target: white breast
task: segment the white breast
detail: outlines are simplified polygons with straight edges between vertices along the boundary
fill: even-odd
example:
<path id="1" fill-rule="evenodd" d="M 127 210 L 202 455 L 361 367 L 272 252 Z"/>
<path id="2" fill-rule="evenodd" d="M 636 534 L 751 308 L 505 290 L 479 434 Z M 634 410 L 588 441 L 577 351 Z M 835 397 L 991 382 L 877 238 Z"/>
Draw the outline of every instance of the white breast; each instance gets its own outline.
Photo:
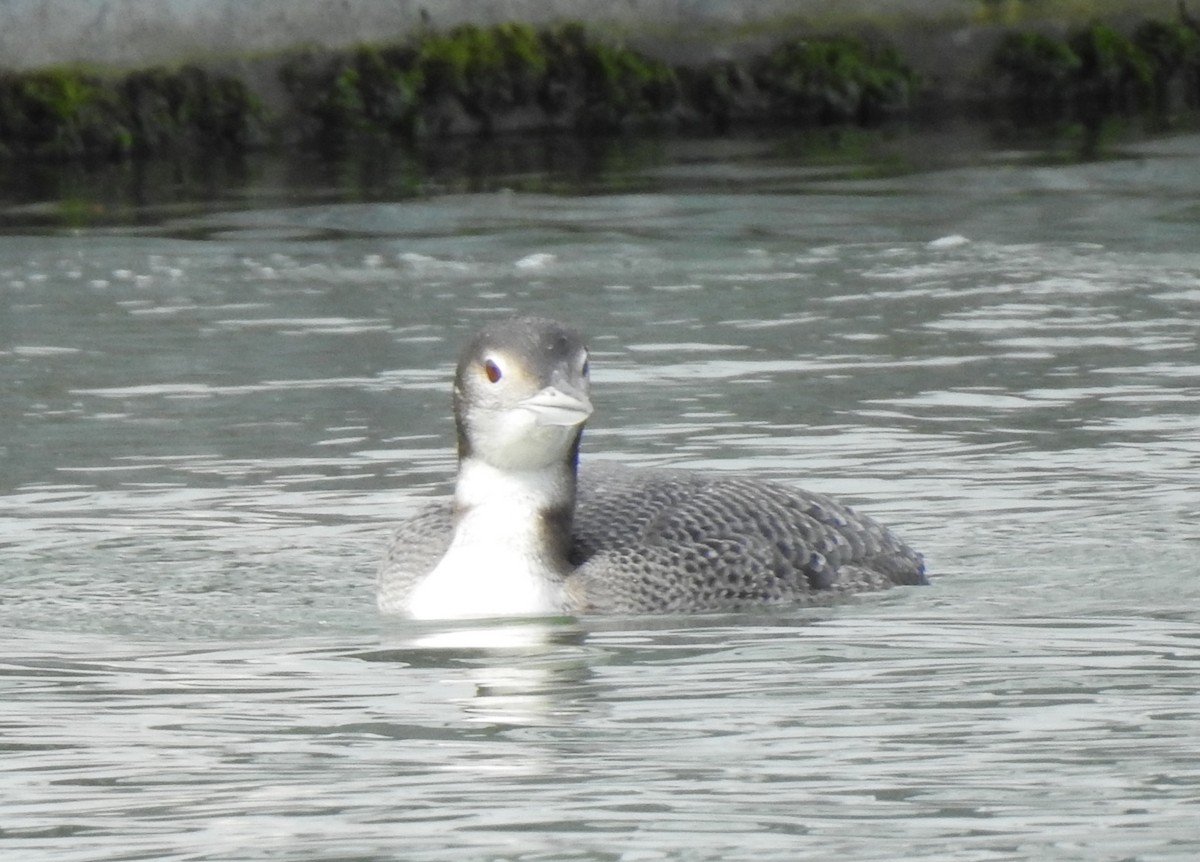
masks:
<path id="1" fill-rule="evenodd" d="M 503 472 L 479 463 L 461 466 L 455 501 L 460 513 L 449 549 L 432 571 L 415 587 L 407 602 L 408 615 L 420 619 L 443 619 L 555 614 L 565 609 L 561 572 L 555 571 L 554 562 L 546 558 L 544 539 L 539 533 L 548 498 L 552 498 L 548 475 Z"/>

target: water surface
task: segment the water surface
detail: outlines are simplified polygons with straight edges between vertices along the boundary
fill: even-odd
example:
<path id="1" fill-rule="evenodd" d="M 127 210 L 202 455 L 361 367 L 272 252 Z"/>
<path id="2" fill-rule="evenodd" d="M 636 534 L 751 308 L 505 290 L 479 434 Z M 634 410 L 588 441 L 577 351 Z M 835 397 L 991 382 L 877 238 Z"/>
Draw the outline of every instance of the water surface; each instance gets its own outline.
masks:
<path id="1" fill-rule="evenodd" d="M 13 203 L 0 242 L 0 851 L 13 859 L 958 859 L 1192 860 L 1200 851 L 1200 492 L 1200 137 L 1123 142 L 1090 162 L 930 135 L 887 140 L 834 165 L 779 141 L 679 142 L 652 159 L 575 174 L 513 169 L 458 188 L 448 182 L 361 198 L 290 178 L 166 206 L 160 200 L 61 229 L 53 205 Z M 379 619 L 370 587 L 388 524 L 448 488 L 453 468 L 448 383 L 459 344 L 482 321 L 516 310 L 567 317 L 591 337 L 596 408 L 583 456 L 751 474 L 838 494 L 884 521 L 926 554 L 935 584 L 815 610 L 710 617 L 505 623 L 465 630 Z"/>

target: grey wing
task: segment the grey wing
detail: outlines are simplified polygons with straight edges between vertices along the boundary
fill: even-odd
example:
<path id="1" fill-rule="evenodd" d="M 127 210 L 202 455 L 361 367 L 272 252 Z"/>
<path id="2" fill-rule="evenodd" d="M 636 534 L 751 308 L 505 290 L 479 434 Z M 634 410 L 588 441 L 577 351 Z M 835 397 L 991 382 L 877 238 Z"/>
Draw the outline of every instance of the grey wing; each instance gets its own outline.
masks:
<path id="1" fill-rule="evenodd" d="M 453 528 L 450 506 L 447 501 L 426 507 L 398 525 L 390 540 L 378 572 L 377 583 L 377 602 L 380 609 L 386 612 L 398 612 L 404 610 L 409 595 L 418 581 L 434 567 L 445 553 L 450 544 Z"/>
<path id="2" fill-rule="evenodd" d="M 611 612 L 720 610 L 784 602 L 821 602 L 839 594 L 925 582 L 922 558 L 876 522 L 827 497 L 755 480 L 706 476 L 682 471 L 634 470 L 601 464 L 582 471 L 574 530 L 574 560 L 578 565 L 570 589 L 588 611 Z"/>

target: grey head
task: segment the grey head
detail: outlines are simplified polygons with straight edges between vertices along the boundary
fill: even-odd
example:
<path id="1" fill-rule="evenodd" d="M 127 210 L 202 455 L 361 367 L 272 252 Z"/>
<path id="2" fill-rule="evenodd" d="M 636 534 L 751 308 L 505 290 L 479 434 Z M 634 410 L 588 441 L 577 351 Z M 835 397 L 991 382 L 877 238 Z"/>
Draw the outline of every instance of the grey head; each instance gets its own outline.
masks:
<path id="1" fill-rule="evenodd" d="M 591 415 L 588 350 L 578 332 L 557 321 L 538 317 L 517 317 L 489 323 L 472 338 L 461 354 L 455 375 L 454 408 L 460 461 L 476 460 L 503 471 L 528 471 L 560 466 L 575 470 L 584 421 Z"/>

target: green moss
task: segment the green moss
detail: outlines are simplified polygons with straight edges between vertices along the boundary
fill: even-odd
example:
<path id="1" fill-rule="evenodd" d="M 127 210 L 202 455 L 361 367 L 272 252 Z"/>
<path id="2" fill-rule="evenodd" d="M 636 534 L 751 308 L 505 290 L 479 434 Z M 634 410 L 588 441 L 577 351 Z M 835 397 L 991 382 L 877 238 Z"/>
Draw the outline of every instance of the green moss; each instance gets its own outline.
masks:
<path id="1" fill-rule="evenodd" d="M 787 123 L 869 122 L 907 109 L 917 79 L 893 50 L 852 39 L 799 40 L 786 43 L 752 64 L 718 63 L 702 69 L 669 66 L 616 42 L 593 38 L 582 25 L 569 23 L 536 31 L 523 25 L 507 24 L 488 28 L 466 25 L 390 46 L 366 47 L 317 62 L 306 54 L 285 67 L 283 77 L 307 138 L 340 146 L 359 136 L 381 134 L 427 137 L 464 132 L 489 133 L 500 127 L 526 126 L 609 133 L 630 127 L 675 127 L 688 124 L 726 129 L 733 121 Z"/>
<path id="2" fill-rule="evenodd" d="M 415 48 L 415 63 L 423 81 L 425 97 L 433 99 L 443 96 L 454 96 L 481 110 L 494 106 L 511 106 L 529 104 L 535 96 L 538 82 L 544 74 L 547 62 L 541 42 L 533 29 L 523 25 L 509 23 L 490 28 L 467 25 L 460 26 L 443 35 L 429 35 Z"/>
<path id="3" fill-rule="evenodd" d="M 7 157 L 54 159 L 112 159 L 137 154 L 149 154 L 187 145 L 243 148 L 255 142 L 259 129 L 260 108 L 241 82 L 230 78 L 211 77 L 197 68 L 185 68 L 177 71 L 147 70 L 114 79 L 67 69 L 55 69 L 24 73 L 0 73 L 0 141 Z"/>
<path id="4" fill-rule="evenodd" d="M 797 120 L 823 123 L 866 122 L 906 110 L 917 82 L 916 76 L 891 49 L 874 50 L 861 40 L 848 38 L 793 40 L 780 46 L 755 66 L 754 74 L 758 83 L 769 95 L 773 109 Z"/>
<path id="5" fill-rule="evenodd" d="M 240 81 L 222 76 L 213 76 L 196 66 L 186 66 L 176 70 L 152 69 L 129 74 L 119 85 L 123 103 L 130 116 L 135 150 L 144 155 L 185 147 L 202 147 L 206 149 L 243 150 L 263 141 L 262 108 Z"/>
<path id="6" fill-rule="evenodd" d="M 388 134 L 407 134 L 412 132 L 423 83 L 423 74 L 419 68 L 405 69 L 406 55 L 397 56 L 365 45 L 356 51 L 352 67 L 343 72 L 345 79 L 339 84 L 346 109 L 356 115 L 356 121 L 368 128 L 377 128 Z"/>
<path id="7" fill-rule="evenodd" d="M 0 75 L 0 138 L 10 154 L 49 158 L 76 158 L 91 155 L 110 156 L 127 152 L 128 134 L 115 96 L 97 80 L 66 69 L 50 69 L 25 74 L 7 73 Z"/>
<path id="8" fill-rule="evenodd" d="M 318 59 L 307 53 L 291 56 L 281 69 L 281 79 L 290 94 L 298 139 L 328 145 L 338 145 L 357 135 L 408 135 L 414 131 L 423 79 L 409 52 L 400 52 L 396 47 L 361 46 L 351 53 L 335 55 L 327 59 Z"/>
<path id="9" fill-rule="evenodd" d="M 1133 41 L 1152 62 L 1159 71 L 1170 73 L 1177 70 L 1189 62 L 1194 62 L 1200 49 L 1200 34 L 1180 23 L 1148 20 L 1138 25 L 1133 34 Z"/>
<path id="10" fill-rule="evenodd" d="M 870 124 L 908 111 L 919 85 L 918 77 L 889 46 L 871 44 L 860 39 L 836 37 L 788 40 L 764 56 L 743 65 L 726 60 L 683 75 L 689 105 L 719 131 L 738 123 L 768 123 L 798 127 L 838 124 Z"/>
<path id="11" fill-rule="evenodd" d="M 1193 107 L 1200 105 L 1200 32 L 1180 22 L 1165 22 L 1150 20 L 1141 23 L 1134 31 L 1133 41 L 1150 63 L 1155 108 L 1170 109 L 1174 89 L 1186 104 Z"/>
<path id="12" fill-rule="evenodd" d="M 990 64 L 995 91 L 1016 107 L 1030 111 L 1046 108 L 1056 110 L 1070 98 L 1071 86 L 1081 66 L 1080 58 L 1064 41 L 1039 32 L 1010 32 L 1003 37 L 993 54 Z"/>
<path id="13" fill-rule="evenodd" d="M 618 45 L 592 40 L 580 25 L 565 25 L 538 31 L 525 25 L 510 23 L 492 27 L 462 25 L 444 33 L 430 33 L 406 42 L 380 46 L 363 46 L 348 54 L 335 54 L 322 61 L 309 54 L 298 54 L 285 63 L 281 74 L 304 138 L 328 145 L 343 145 L 356 137 L 380 134 L 413 137 L 471 132 L 489 134 L 519 114 L 531 115 L 530 125 L 607 131 L 632 123 L 647 123 L 678 101 L 678 83 L 673 69 Z"/>
<path id="14" fill-rule="evenodd" d="M 462 25 L 444 32 L 426 31 L 405 40 L 338 51 L 301 50 L 280 59 L 278 72 L 287 96 L 282 116 L 271 118 L 283 143 L 340 147 L 361 143 L 411 142 L 516 129 L 612 133 L 633 127 L 725 129 L 741 124 L 804 127 L 834 124 L 867 124 L 908 112 L 922 83 L 895 50 L 881 40 L 829 37 L 788 39 L 749 59 L 673 66 L 647 56 L 612 38 L 599 38 L 577 23 L 539 29 L 511 23 L 493 26 Z M 120 77 L 64 68 L 22 73 L 0 72 L 0 157 L 69 159 L 120 158 L 192 149 L 241 152 L 267 140 L 266 114 L 242 81 L 186 66 L 140 70 Z M 1079 28 L 1062 38 L 1043 32 L 1009 32 L 986 62 L 986 96 L 1036 118 L 1068 111 L 1075 117 L 1168 106 L 1182 95 L 1192 104 L 1200 103 L 1200 34 L 1183 18 L 1176 22 L 1146 21 L 1130 34 L 1101 23 Z M 1034 0 L 990 3 L 993 18 L 1019 7 L 1023 17 L 1035 7 Z"/>
<path id="15" fill-rule="evenodd" d="M 29 75 L 23 83 L 24 94 L 33 103 L 44 109 L 60 121 L 68 121 L 73 119 L 99 94 L 99 87 L 93 82 L 85 79 L 65 69 L 53 69 Z"/>
<path id="16" fill-rule="evenodd" d="M 1151 63 L 1144 53 L 1127 37 L 1109 25 L 1096 23 L 1070 34 L 1069 45 L 1080 61 L 1076 83 L 1077 88 L 1076 99 L 1092 109 L 1107 112 L 1124 109 L 1135 109 L 1144 103 L 1152 77 Z"/>
<path id="17" fill-rule="evenodd" d="M 680 92 L 678 79 L 673 69 L 625 47 L 591 39 L 580 25 L 564 25 L 543 32 L 542 41 L 547 57 L 546 79 L 544 83 L 542 105 L 551 116 L 562 118 L 566 125 L 585 131 L 612 131 L 630 123 L 652 123 L 678 104 Z"/>
<path id="18" fill-rule="evenodd" d="M 1097 22 L 1078 28 L 1061 38 L 1037 32 L 1011 32 L 1001 40 L 988 65 L 991 96 L 1035 120 L 1068 110 L 1074 117 L 1086 118 L 1151 109 L 1170 110 L 1173 90 L 1180 89 L 1189 103 L 1200 101 L 1200 33 L 1185 23 L 1148 20 L 1137 25 L 1131 37 L 1109 25 Z"/>

